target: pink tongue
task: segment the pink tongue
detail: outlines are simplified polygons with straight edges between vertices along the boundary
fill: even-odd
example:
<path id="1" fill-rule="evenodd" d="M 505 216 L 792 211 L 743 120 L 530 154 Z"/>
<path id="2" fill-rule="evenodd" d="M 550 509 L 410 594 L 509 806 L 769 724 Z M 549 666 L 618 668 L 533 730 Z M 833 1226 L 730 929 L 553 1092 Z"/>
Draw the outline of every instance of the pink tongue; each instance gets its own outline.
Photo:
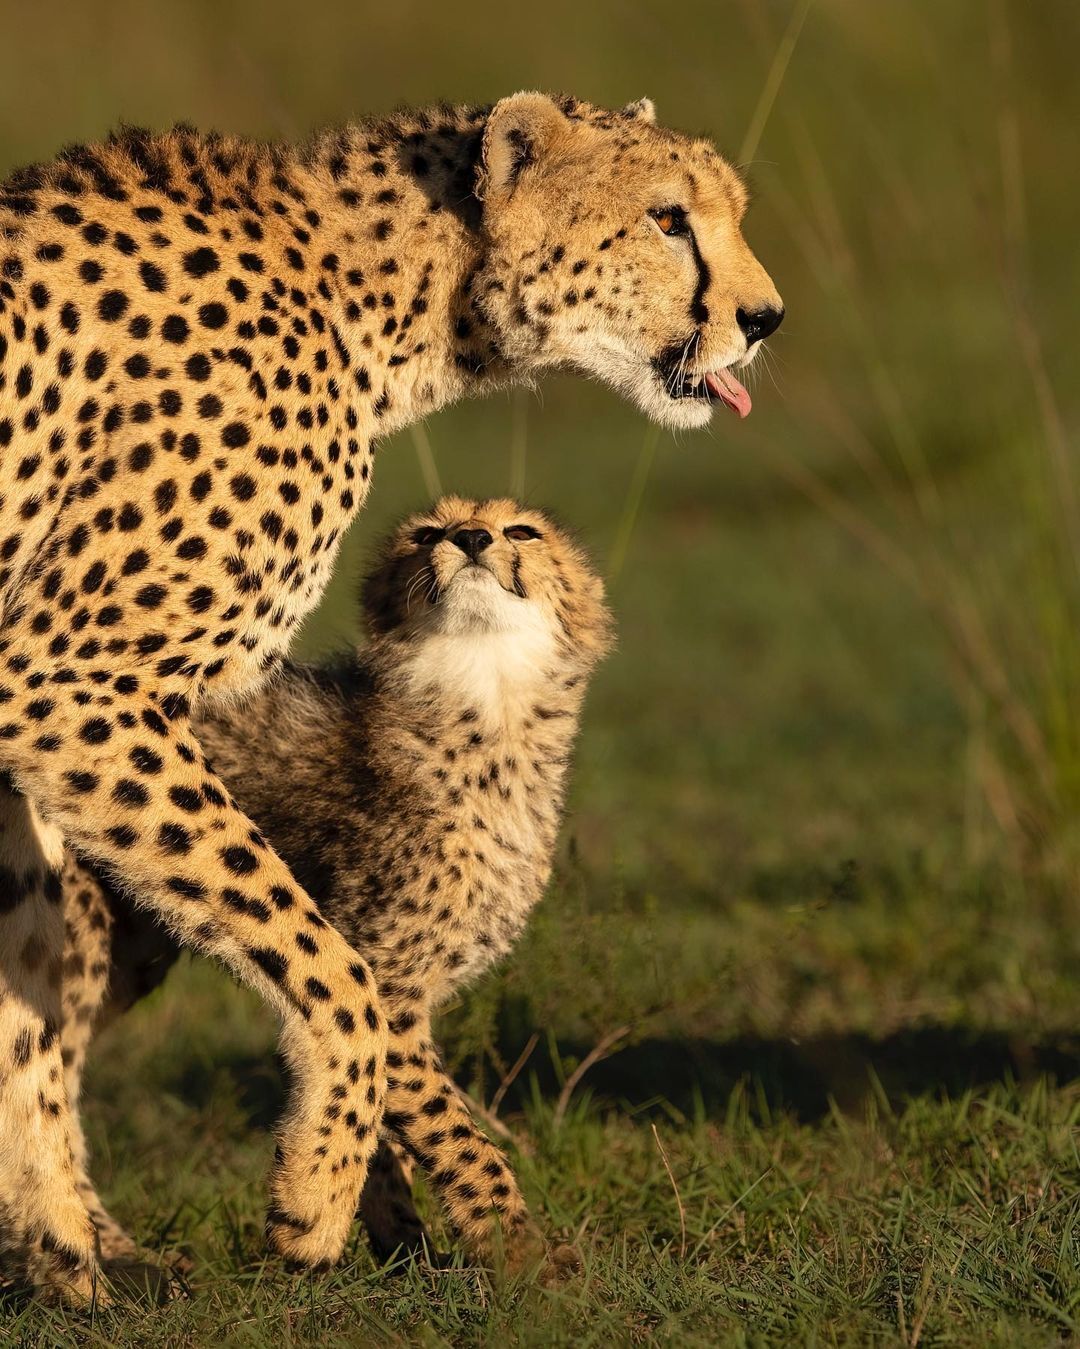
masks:
<path id="1" fill-rule="evenodd" d="M 744 386 L 727 370 L 722 369 L 705 375 L 705 382 L 711 393 L 720 399 L 741 418 L 748 416 L 753 408 L 750 395 Z"/>

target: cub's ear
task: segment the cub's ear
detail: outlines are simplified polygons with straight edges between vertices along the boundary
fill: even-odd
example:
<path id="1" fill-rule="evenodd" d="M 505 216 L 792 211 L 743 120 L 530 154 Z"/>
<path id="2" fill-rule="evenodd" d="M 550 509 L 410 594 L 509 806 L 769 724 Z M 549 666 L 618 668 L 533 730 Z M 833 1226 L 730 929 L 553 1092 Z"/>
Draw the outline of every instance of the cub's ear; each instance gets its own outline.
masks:
<path id="1" fill-rule="evenodd" d="M 522 173 L 531 166 L 542 164 L 569 130 L 569 121 L 549 96 L 533 92 L 520 92 L 498 101 L 489 115 L 483 139 L 481 180 L 478 185 L 478 195 L 490 204 L 505 201 L 510 197 Z"/>
<path id="2" fill-rule="evenodd" d="M 624 117 L 641 121 L 650 125 L 655 125 L 656 119 L 655 107 L 652 100 L 646 96 L 624 106 L 621 112 Z"/>

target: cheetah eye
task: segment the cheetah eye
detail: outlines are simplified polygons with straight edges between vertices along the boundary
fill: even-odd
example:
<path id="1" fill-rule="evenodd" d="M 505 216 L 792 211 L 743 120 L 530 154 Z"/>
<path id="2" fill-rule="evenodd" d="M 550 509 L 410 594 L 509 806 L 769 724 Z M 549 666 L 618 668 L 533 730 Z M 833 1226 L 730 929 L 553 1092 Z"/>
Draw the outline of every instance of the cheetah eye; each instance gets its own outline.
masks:
<path id="1" fill-rule="evenodd" d="M 412 538 L 415 543 L 421 546 L 432 546 L 444 537 L 445 531 L 442 527 L 424 526 L 414 531 Z"/>
<path id="2" fill-rule="evenodd" d="M 524 524 L 518 524 L 504 528 L 504 535 L 508 540 L 519 541 L 535 540 L 542 537 L 541 532 L 531 526 Z"/>
<path id="3" fill-rule="evenodd" d="M 653 210 L 648 213 L 664 235 L 672 237 L 689 234 L 689 226 L 685 209 L 677 206 L 671 206 Z"/>

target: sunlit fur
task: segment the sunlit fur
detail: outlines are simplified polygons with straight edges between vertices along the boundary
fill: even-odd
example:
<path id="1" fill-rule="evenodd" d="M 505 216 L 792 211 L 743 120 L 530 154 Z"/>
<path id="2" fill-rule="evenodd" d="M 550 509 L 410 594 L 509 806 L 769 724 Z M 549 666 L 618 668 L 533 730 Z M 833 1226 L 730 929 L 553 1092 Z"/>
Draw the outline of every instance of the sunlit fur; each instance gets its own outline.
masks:
<path id="1" fill-rule="evenodd" d="M 479 303 L 498 330 L 504 354 L 518 370 L 562 363 L 597 376 L 631 399 L 651 418 L 676 429 L 706 425 L 714 409 L 707 401 L 673 398 L 653 363 L 673 352 L 685 352 L 684 375 L 697 375 L 750 361 L 760 344 L 749 345 L 736 319 L 737 309 L 783 308 L 775 286 L 744 240 L 740 229 L 748 197 L 739 175 L 709 142 L 654 125 L 648 101 L 616 115 L 575 100 L 550 100 L 540 94 L 519 94 L 498 104 L 488 123 L 485 225 L 491 241 L 481 274 Z M 683 207 L 694 238 L 665 236 L 649 212 L 672 206 Z M 525 147 L 524 162 L 507 157 L 506 142 Z M 708 286 L 699 294 L 699 255 L 708 272 Z"/>
<path id="2" fill-rule="evenodd" d="M 778 309 L 775 291 L 738 233 L 744 195 L 737 176 L 707 143 L 656 128 L 647 102 L 608 112 L 574 99 L 521 92 L 486 107 L 428 107 L 321 132 L 303 144 L 267 144 L 180 127 L 160 134 L 131 128 L 12 174 L 0 187 L 0 835 L 0 1071 L 10 1071 L 0 1092 L 0 1255 L 27 1280 L 78 1304 L 99 1295 L 95 1228 L 76 1187 L 74 1140 L 55 1029 L 60 1009 L 52 978 L 63 935 L 53 902 L 60 880 L 28 804 L 72 847 L 99 861 L 192 948 L 219 958 L 281 1015 L 291 1088 L 271 1174 L 267 1242 L 285 1260 L 314 1268 L 339 1259 L 383 1111 L 386 1029 L 361 959 L 332 928 L 307 945 L 301 940 L 319 919 L 296 879 L 218 782 L 194 730 L 193 716 L 252 694 L 281 659 L 328 582 L 342 537 L 370 491 L 375 444 L 439 407 L 568 366 L 604 378 L 668 426 L 701 425 L 711 414 L 695 378 L 746 358 L 736 310 Z M 524 622 L 510 592 L 471 572 L 432 619 L 447 640 L 484 622 L 514 638 L 472 669 L 539 663 L 560 629 Z M 677 208 L 693 231 L 673 238 L 655 214 Z M 370 1081 L 347 1076 L 354 1056 L 371 1065 Z M 331 990 L 325 1000 L 308 1001 L 309 981 Z M 533 548 L 519 548 L 526 586 Z"/>
<path id="3" fill-rule="evenodd" d="M 470 1118 L 441 1067 L 429 1017 L 452 993 L 511 948 L 548 882 L 572 751 L 589 677 L 612 638 L 600 580 L 572 539 L 545 514 L 505 500 L 479 501 L 450 497 L 404 522 L 382 549 L 363 592 L 373 639 L 357 657 L 325 670 L 290 668 L 251 703 L 201 720 L 200 735 L 228 786 L 308 887 L 321 912 L 368 961 L 389 1026 L 387 1105 L 380 1156 L 364 1193 L 362 1212 L 378 1252 L 419 1244 L 419 1227 L 388 1148 L 404 1147 L 420 1162 L 467 1247 L 489 1258 L 498 1227 L 507 1257 L 517 1264 L 543 1249 L 508 1166 Z M 127 929 L 112 942 L 111 1001 L 124 1006 L 159 979 L 171 960 L 168 939 L 75 863 L 63 878 L 68 940 L 64 963 L 64 1007 L 81 1009 L 62 1026 L 74 1099 L 93 1016 L 105 993 L 99 935 L 121 921 Z M 82 1191 L 109 1250 L 122 1250 L 124 1239 L 86 1180 L 79 1154 Z M 486 531 L 492 542 L 471 557 L 453 541 L 462 529 Z M 384 1203 L 388 1183 L 399 1191 L 393 1204 Z"/>

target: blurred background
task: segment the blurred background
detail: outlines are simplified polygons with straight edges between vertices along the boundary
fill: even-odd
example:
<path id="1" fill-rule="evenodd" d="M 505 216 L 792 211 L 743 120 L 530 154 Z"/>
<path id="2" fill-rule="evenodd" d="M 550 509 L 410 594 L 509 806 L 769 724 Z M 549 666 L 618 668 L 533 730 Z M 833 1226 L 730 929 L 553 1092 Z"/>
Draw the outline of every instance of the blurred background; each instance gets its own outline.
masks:
<path id="1" fill-rule="evenodd" d="M 520 88 L 565 89 L 605 105 L 651 95 L 662 122 L 707 134 L 746 171 L 755 198 L 746 234 L 782 290 L 789 317 L 755 372 L 755 412 L 745 424 L 719 416 L 708 434 L 656 438 L 614 395 L 572 377 L 548 380 L 541 391 L 452 408 L 380 449 L 374 490 L 300 650 L 314 658 L 357 639 L 355 584 L 371 541 L 393 518 L 428 498 L 433 469 L 444 488 L 483 494 L 518 490 L 573 522 L 609 575 L 621 640 L 590 696 L 556 884 L 518 957 L 448 1018 L 457 1067 L 485 1089 L 534 1030 L 575 1054 L 617 1029 L 626 1045 L 698 1045 L 693 1063 L 755 1072 L 797 1041 L 902 1048 L 910 1034 L 968 1047 L 956 1066 L 1070 1053 L 1080 948 L 1075 891 L 1080 757 L 1075 711 L 1080 683 L 1080 491 L 1076 462 L 1080 188 L 1076 184 L 1080 12 L 1074 4 L 970 0 L 868 6 L 860 0 L 686 0 L 682 5 L 548 0 L 543 7 L 345 0 L 100 0 L 100 4 L 1 4 L 5 76 L 0 83 L 0 161 L 6 170 L 126 121 L 161 126 L 177 119 L 266 138 L 300 138 L 319 125 L 440 99 L 486 101 Z M 140 1044 L 174 1033 L 177 995 L 168 988 L 138 1013 Z M 204 997 L 246 1007 L 214 973 L 184 973 Z M 821 1089 L 843 1092 L 844 1055 Z"/>

